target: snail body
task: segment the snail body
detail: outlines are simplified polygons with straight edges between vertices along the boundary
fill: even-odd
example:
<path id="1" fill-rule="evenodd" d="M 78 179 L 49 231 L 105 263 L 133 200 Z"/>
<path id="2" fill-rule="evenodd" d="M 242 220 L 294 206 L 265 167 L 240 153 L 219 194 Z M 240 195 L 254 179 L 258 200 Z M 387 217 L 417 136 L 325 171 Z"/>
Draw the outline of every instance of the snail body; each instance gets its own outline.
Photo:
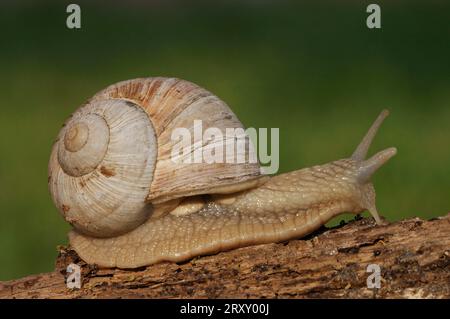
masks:
<path id="1" fill-rule="evenodd" d="M 215 127 L 223 131 L 227 128 L 244 128 L 227 105 L 208 91 L 188 81 L 170 78 L 146 78 L 119 82 L 98 93 L 77 110 L 65 123 L 53 147 L 49 165 L 49 189 L 56 207 L 73 228 L 69 235 L 70 244 L 84 261 L 104 267 L 134 268 L 162 261 L 182 261 L 195 256 L 256 244 L 282 241 L 307 235 L 334 217 L 345 212 L 359 213 L 367 209 L 381 223 L 375 205 L 375 192 L 369 177 L 382 165 L 397 152 L 395 148 L 388 148 L 365 160 L 368 148 L 387 112 L 381 113 L 351 157 L 320 165 L 270 177 L 262 174 L 258 163 L 179 163 L 171 160 L 171 151 L 174 145 L 171 134 L 176 127 L 183 127 L 193 131 L 194 120 L 201 119 L 205 127 Z M 234 138 L 225 135 L 223 143 Z"/>

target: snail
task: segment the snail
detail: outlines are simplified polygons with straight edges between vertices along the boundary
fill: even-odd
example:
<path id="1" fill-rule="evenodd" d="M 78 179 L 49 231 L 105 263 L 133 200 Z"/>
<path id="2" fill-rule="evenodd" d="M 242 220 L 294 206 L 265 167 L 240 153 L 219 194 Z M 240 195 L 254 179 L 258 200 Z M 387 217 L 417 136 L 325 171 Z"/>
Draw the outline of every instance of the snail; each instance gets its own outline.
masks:
<path id="1" fill-rule="evenodd" d="M 205 128 L 244 128 L 236 116 L 226 104 L 210 92 L 190 82 L 174 78 L 155 77 L 135 79 L 116 83 L 97 93 L 67 119 L 53 146 L 49 163 L 49 189 L 54 203 L 60 213 L 74 228 L 68 234 L 70 245 L 84 261 L 103 267 L 136 268 L 163 261 L 181 262 L 193 257 L 251 245 L 283 241 L 304 236 L 319 228 L 332 218 L 343 213 L 359 213 L 368 209 L 378 224 L 382 223 L 375 205 L 375 191 L 370 179 L 373 173 L 396 153 L 396 148 L 387 148 L 366 160 L 368 149 L 380 125 L 388 114 L 387 110 L 382 111 L 352 155 L 348 158 L 269 177 L 263 173 L 258 162 L 230 163 L 181 163 L 171 159 L 171 151 L 176 142 L 171 139 L 172 131 L 179 126 L 193 130 L 194 120 L 201 119 Z"/>

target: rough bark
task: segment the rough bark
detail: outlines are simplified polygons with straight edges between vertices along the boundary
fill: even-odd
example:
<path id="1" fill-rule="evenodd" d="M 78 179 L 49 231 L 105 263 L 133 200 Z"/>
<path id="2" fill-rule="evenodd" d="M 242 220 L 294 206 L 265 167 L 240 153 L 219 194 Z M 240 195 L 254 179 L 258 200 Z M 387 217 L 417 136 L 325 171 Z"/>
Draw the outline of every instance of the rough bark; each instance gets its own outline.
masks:
<path id="1" fill-rule="evenodd" d="M 253 246 L 196 258 L 184 263 L 163 263 L 132 270 L 108 269 L 99 269 L 94 265 L 87 265 L 69 248 L 60 247 L 55 272 L 29 276 L 18 280 L 0 283 L 0 298 L 263 298 L 410 298 L 450 298 L 450 214 L 443 217 L 427 221 L 415 218 L 376 227 L 372 219 L 359 219 L 332 229 L 322 229 L 306 238 L 282 243 Z M 71 262 L 82 266 L 82 289 L 68 289 L 65 284 L 66 268 Z M 368 264 L 378 264 L 381 268 L 381 288 L 367 289 Z"/>

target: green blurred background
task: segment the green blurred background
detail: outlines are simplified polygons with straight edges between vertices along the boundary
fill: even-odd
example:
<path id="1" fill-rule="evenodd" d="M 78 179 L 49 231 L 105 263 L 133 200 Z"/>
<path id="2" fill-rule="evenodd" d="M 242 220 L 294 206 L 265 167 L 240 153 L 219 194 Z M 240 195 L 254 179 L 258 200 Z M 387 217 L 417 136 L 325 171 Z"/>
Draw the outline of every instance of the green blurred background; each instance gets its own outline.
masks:
<path id="1" fill-rule="evenodd" d="M 8 280 L 30 274 L 52 270 L 58 244 L 65 244 L 68 227 L 52 204 L 47 188 L 47 164 L 52 143 L 65 118 L 88 98 L 101 89 L 117 81 L 144 76 L 174 76 L 192 81 L 212 91 L 228 103 L 247 127 L 280 127 L 280 173 L 349 156 L 382 107 L 390 109 L 391 114 L 376 139 L 371 152 L 390 146 L 398 146 L 398 155 L 374 176 L 379 211 L 391 221 L 416 216 L 428 218 L 445 214 L 450 211 L 450 5 L 443 2 L 377 1 L 382 9 L 382 30 L 370 30 L 365 26 L 367 1 L 282 2 L 278 1 L 234 1 L 210 3 L 162 2 L 76 1 L 82 8 L 82 30 L 70 30 L 65 27 L 67 1 L 49 2 L 32 2 L 2 1 L 0 8 L 0 264 L 0 280 Z"/>

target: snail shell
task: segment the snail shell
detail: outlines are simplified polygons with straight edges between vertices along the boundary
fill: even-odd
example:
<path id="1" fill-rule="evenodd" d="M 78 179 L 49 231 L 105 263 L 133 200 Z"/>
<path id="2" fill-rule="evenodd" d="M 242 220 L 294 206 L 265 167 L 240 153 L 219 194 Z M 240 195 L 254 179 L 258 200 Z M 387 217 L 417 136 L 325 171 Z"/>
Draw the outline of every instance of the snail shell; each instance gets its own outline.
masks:
<path id="1" fill-rule="evenodd" d="M 53 200 L 62 216 L 79 232 L 94 237 L 111 237 L 126 233 L 150 219 L 154 211 L 154 204 L 198 194 L 231 193 L 251 187 L 261 176 L 259 164 L 249 162 L 232 164 L 214 163 L 180 163 L 172 160 L 171 152 L 176 142 L 171 137 L 173 130 L 179 127 L 187 128 L 194 136 L 194 120 L 201 119 L 203 128 L 215 127 L 224 132 L 226 128 L 244 128 L 228 106 L 212 93 L 190 82 L 174 78 L 162 78 L 158 77 L 129 80 L 112 85 L 96 94 L 76 111 L 64 124 L 53 147 L 49 164 L 49 189 Z M 223 145 L 236 137 L 223 134 Z"/>

